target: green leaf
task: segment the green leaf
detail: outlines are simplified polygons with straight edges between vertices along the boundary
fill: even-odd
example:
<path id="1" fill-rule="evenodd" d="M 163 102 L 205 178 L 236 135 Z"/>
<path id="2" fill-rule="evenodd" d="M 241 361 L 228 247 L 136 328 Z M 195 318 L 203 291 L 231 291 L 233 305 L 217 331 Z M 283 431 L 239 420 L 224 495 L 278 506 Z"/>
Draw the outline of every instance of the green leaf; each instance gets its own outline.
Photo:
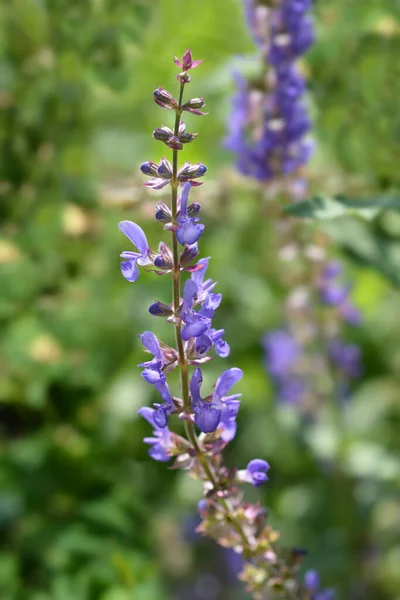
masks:
<path id="1" fill-rule="evenodd" d="M 317 196 L 290 206 L 285 209 L 286 213 L 292 216 L 300 218 L 307 218 L 319 220 L 330 220 L 345 216 L 357 216 L 368 220 L 372 220 L 385 209 L 390 209 L 400 211 L 400 196 L 396 195 L 379 197 L 368 199 L 355 199 L 340 195 L 338 196 Z"/>
<path id="2" fill-rule="evenodd" d="M 390 239 L 380 231 L 354 217 L 345 219 L 339 222 L 326 223 L 323 229 L 347 250 L 349 254 L 359 262 L 375 269 L 382 274 L 394 284 L 400 287 L 400 245 L 399 241 Z"/>

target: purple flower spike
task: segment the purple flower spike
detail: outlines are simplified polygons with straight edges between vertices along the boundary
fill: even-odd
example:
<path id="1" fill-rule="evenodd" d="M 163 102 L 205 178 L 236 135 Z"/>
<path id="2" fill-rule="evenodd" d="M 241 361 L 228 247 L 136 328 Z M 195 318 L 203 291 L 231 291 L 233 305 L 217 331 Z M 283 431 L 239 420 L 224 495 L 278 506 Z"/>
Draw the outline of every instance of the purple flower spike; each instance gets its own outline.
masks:
<path id="1" fill-rule="evenodd" d="M 125 251 L 120 254 L 121 257 L 128 260 L 121 262 L 121 271 L 123 276 L 130 282 L 135 282 L 139 276 L 139 272 L 138 265 L 144 266 L 151 264 L 150 253 L 146 236 L 142 229 L 136 224 L 130 221 L 121 221 L 118 226 L 121 231 L 125 234 L 139 251 L 140 252 Z"/>
<path id="2" fill-rule="evenodd" d="M 172 448 L 172 443 L 171 434 L 168 427 L 162 428 L 157 425 L 154 419 L 155 410 L 148 407 L 143 407 L 138 410 L 138 414 L 147 420 L 151 424 L 154 429 L 153 434 L 154 437 L 145 437 L 144 442 L 150 445 L 149 454 L 154 460 L 165 462 L 169 461 L 171 457 L 170 453 L 169 453 Z"/>
<path id="3" fill-rule="evenodd" d="M 268 463 L 261 459 L 253 459 L 248 463 L 247 468 L 243 471 L 238 471 L 238 477 L 243 481 L 250 483 L 255 487 L 257 487 L 261 485 L 268 480 L 268 476 L 266 474 L 270 467 Z"/>

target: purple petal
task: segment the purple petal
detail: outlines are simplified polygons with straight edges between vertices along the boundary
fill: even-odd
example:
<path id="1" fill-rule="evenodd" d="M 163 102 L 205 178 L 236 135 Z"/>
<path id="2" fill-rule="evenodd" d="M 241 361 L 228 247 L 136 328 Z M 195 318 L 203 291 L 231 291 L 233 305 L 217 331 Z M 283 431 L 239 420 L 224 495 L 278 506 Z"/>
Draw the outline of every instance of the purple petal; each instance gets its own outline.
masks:
<path id="1" fill-rule="evenodd" d="M 180 198 L 180 214 L 183 215 L 187 215 L 187 208 L 190 190 L 191 186 L 190 182 L 186 182 L 183 187 L 182 192 Z"/>
<path id="2" fill-rule="evenodd" d="M 200 390 L 203 379 L 202 376 L 202 372 L 200 368 L 196 368 L 192 376 L 190 384 L 190 391 L 193 403 L 200 403 L 201 401 Z"/>
<path id="3" fill-rule="evenodd" d="M 180 225 L 176 231 L 176 235 L 179 242 L 182 246 L 194 244 L 200 238 L 204 231 L 205 227 L 203 224 L 197 224 L 194 219 L 186 217 L 180 217 L 179 219 Z"/>
<path id="4" fill-rule="evenodd" d="M 194 298 L 197 292 L 198 288 L 196 284 L 192 279 L 188 279 L 185 283 L 184 287 L 183 304 L 183 311 L 187 311 L 191 309 L 194 301 Z"/>
<path id="5" fill-rule="evenodd" d="M 166 462 L 170 460 L 171 458 L 166 449 L 160 444 L 155 444 L 149 449 L 148 454 L 155 460 L 162 462 Z"/>
<path id="6" fill-rule="evenodd" d="M 209 258 L 203 258 L 198 261 L 196 266 L 202 265 L 200 266 L 202 267 L 193 271 L 191 275 L 191 279 L 200 287 L 202 285 L 207 268 L 208 268 Z"/>
<path id="7" fill-rule="evenodd" d="M 118 227 L 130 240 L 137 248 L 140 252 L 141 256 L 147 256 L 149 247 L 144 231 L 135 223 L 127 220 L 119 223 Z"/>
<path id="8" fill-rule="evenodd" d="M 146 406 L 141 408 L 137 411 L 137 413 L 148 421 L 150 425 L 156 429 L 158 429 L 157 428 L 154 421 L 153 415 L 155 411 L 155 410 L 149 407 Z"/>
<path id="9" fill-rule="evenodd" d="M 197 338 L 208 330 L 209 324 L 200 318 L 192 319 L 183 327 L 181 333 L 181 337 L 184 341 L 188 341 L 192 337 Z"/>
<path id="10" fill-rule="evenodd" d="M 145 381 L 153 385 L 161 381 L 165 381 L 165 376 L 161 371 L 149 368 L 142 371 L 141 375 Z"/>
<path id="11" fill-rule="evenodd" d="M 217 427 L 219 423 L 221 415 L 221 411 L 215 409 L 202 403 L 202 406 L 196 410 L 195 415 L 195 422 L 201 431 L 205 433 L 210 433 L 214 431 Z"/>
<path id="12" fill-rule="evenodd" d="M 156 425 L 158 428 L 163 429 L 167 426 L 168 422 L 168 416 L 166 411 L 164 407 L 162 407 L 157 409 L 154 413 L 153 418 Z"/>
<path id="13" fill-rule="evenodd" d="M 161 360 L 161 362 L 164 362 L 164 358 L 162 353 L 158 339 L 153 332 L 147 331 L 140 335 L 139 336 L 144 347 L 155 357 Z"/>
<path id="14" fill-rule="evenodd" d="M 139 269 L 136 260 L 129 260 L 127 261 L 123 261 L 120 266 L 121 268 L 121 272 L 123 276 L 126 280 L 130 282 L 134 282 L 138 279 L 139 275 Z"/>
<path id="15" fill-rule="evenodd" d="M 173 401 L 168 385 L 165 380 L 165 378 L 164 378 L 155 383 L 155 387 L 162 397 L 164 402 L 172 407 L 173 405 Z"/>
<path id="16" fill-rule="evenodd" d="M 257 472 L 265 473 L 266 472 L 270 469 L 270 465 L 265 461 L 261 459 L 253 459 L 248 463 L 247 468 L 246 470 L 252 474 L 252 475 Z"/>
<path id="17" fill-rule="evenodd" d="M 213 396 L 218 399 L 221 399 L 231 388 L 234 384 L 242 378 L 243 374 L 242 370 L 238 368 L 231 368 L 221 374 L 216 383 L 214 392 Z"/>

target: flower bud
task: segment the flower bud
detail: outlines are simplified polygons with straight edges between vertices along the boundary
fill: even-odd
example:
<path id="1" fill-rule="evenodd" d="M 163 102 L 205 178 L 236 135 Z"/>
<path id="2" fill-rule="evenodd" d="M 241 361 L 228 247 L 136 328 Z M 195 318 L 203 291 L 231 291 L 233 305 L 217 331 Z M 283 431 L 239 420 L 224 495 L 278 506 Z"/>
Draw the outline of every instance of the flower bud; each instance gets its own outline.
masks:
<path id="1" fill-rule="evenodd" d="M 173 137 L 173 131 L 169 128 L 165 126 L 160 127 L 162 128 L 158 128 L 154 130 L 153 135 L 154 139 L 164 142 L 167 142 L 172 135 Z"/>
<path id="2" fill-rule="evenodd" d="M 164 157 L 161 160 L 157 170 L 157 176 L 163 179 L 171 179 L 172 177 L 173 172 L 171 163 Z"/>
<path id="3" fill-rule="evenodd" d="M 186 132 L 179 135 L 179 141 L 183 144 L 192 142 L 198 135 L 197 133 L 190 133 Z"/>
<path id="4" fill-rule="evenodd" d="M 152 161 L 151 160 L 145 162 L 140 165 L 140 170 L 141 170 L 143 174 L 150 176 L 157 176 L 158 169 L 158 165 Z"/>
<path id="5" fill-rule="evenodd" d="M 165 142 L 168 147 L 175 150 L 181 150 L 182 148 L 182 144 L 178 137 L 174 136 L 171 136 L 167 142 Z"/>
<path id="6" fill-rule="evenodd" d="M 153 92 L 153 96 L 154 100 L 157 104 L 163 108 L 170 110 L 174 110 L 178 108 L 178 103 L 170 93 L 163 88 L 159 87 Z"/>
<path id="7" fill-rule="evenodd" d="M 157 255 L 155 259 L 154 260 L 154 266 L 158 268 L 159 269 L 167 271 L 171 270 L 173 267 L 173 262 L 166 259 L 161 255 Z"/>
<path id="8" fill-rule="evenodd" d="M 190 75 L 186 72 L 185 71 L 180 73 L 179 72 L 176 76 L 176 79 L 181 83 L 183 84 L 190 83 L 191 79 Z"/>
<path id="9" fill-rule="evenodd" d="M 181 266 L 186 266 L 192 262 L 198 255 L 199 253 L 198 246 L 197 242 L 193 243 L 195 244 L 187 245 L 181 254 L 180 258 L 180 262 Z"/>
<path id="10" fill-rule="evenodd" d="M 204 99 L 202 98 L 194 98 L 183 104 L 182 109 L 184 111 L 190 112 L 190 113 L 198 115 L 204 115 L 207 114 L 199 110 L 201 108 L 205 106 Z"/>
<path id="11" fill-rule="evenodd" d="M 187 210 L 188 214 L 188 216 L 192 218 L 197 216 L 199 213 L 201 209 L 201 205 L 199 203 L 195 202 L 194 202 L 189 205 Z"/>
<path id="12" fill-rule="evenodd" d="M 193 165 L 189 162 L 185 162 L 181 168 L 178 173 L 178 179 L 180 182 L 184 182 L 188 180 L 197 178 L 203 176 L 207 170 L 207 167 L 201 163 L 198 163 Z"/>
<path id="13" fill-rule="evenodd" d="M 149 307 L 149 313 L 154 316 L 164 317 L 168 317 L 172 315 L 173 313 L 172 309 L 170 307 L 163 303 L 159 301 L 158 301 L 154 303 Z"/>
<path id="14" fill-rule="evenodd" d="M 155 216 L 156 220 L 157 220 L 163 223 L 170 223 L 172 217 L 171 212 L 169 208 L 164 202 L 160 201 L 156 203 L 156 211 Z"/>

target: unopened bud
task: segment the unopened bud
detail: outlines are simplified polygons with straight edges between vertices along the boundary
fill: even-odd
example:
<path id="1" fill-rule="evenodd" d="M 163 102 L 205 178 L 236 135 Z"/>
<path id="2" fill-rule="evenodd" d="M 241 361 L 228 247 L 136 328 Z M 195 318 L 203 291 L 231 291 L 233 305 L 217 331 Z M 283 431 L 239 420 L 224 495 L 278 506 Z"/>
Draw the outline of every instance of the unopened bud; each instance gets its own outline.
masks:
<path id="1" fill-rule="evenodd" d="M 182 266 L 186 266 L 192 262 L 198 255 L 199 253 L 197 241 L 196 243 L 189 245 L 187 245 L 181 254 L 180 259 L 180 263 Z"/>
<path id="2" fill-rule="evenodd" d="M 198 163 L 193 165 L 187 161 L 181 168 L 178 173 L 178 180 L 182 182 L 186 181 L 190 179 L 194 179 L 203 176 L 207 170 L 207 167 L 201 163 Z"/>
<path id="3" fill-rule="evenodd" d="M 154 266 L 158 268 L 159 269 L 168 271 L 172 269 L 173 265 L 173 262 L 165 259 L 166 258 L 161 255 L 157 255 L 155 259 L 154 260 Z"/>
<path id="4" fill-rule="evenodd" d="M 158 169 L 158 165 L 152 161 L 146 161 L 140 165 L 140 170 L 141 170 L 143 174 L 154 177 L 155 176 L 157 176 Z"/>
<path id="5" fill-rule="evenodd" d="M 173 173 L 171 164 L 164 156 L 161 160 L 157 170 L 157 176 L 163 179 L 171 179 Z"/>
<path id="6" fill-rule="evenodd" d="M 170 223 L 172 218 L 171 212 L 169 208 L 164 202 L 160 201 L 156 203 L 156 209 L 155 218 L 159 221 L 163 223 Z"/>
<path id="7" fill-rule="evenodd" d="M 197 216 L 199 213 L 201 209 L 201 205 L 195 201 L 188 206 L 188 216 L 192 218 Z"/>
<path id="8" fill-rule="evenodd" d="M 154 139 L 165 142 L 167 142 L 172 135 L 173 137 L 173 131 L 169 128 L 165 126 L 160 127 L 162 128 L 158 128 L 154 130 L 153 135 Z"/>
<path id="9" fill-rule="evenodd" d="M 149 313 L 154 316 L 164 317 L 168 317 L 172 315 L 173 313 L 172 309 L 170 307 L 163 303 L 159 301 L 158 301 L 154 303 L 149 307 Z"/>
<path id="10" fill-rule="evenodd" d="M 181 83 L 185 84 L 190 82 L 191 80 L 191 79 L 190 75 L 186 72 L 182 72 L 177 74 L 176 79 Z"/>
<path id="11" fill-rule="evenodd" d="M 172 149 L 177 150 L 181 150 L 182 148 L 182 144 L 178 137 L 174 136 L 171 136 L 166 143 L 167 146 Z"/>
<path id="12" fill-rule="evenodd" d="M 184 111 L 190 112 L 197 115 L 202 115 L 207 114 L 198 109 L 200 109 L 205 106 L 204 99 L 202 98 L 194 98 L 183 104 L 182 109 Z"/>
<path id="13" fill-rule="evenodd" d="M 153 93 L 153 97 L 156 103 L 163 108 L 170 110 L 174 110 L 178 108 L 178 103 L 170 93 L 163 88 L 159 86 Z"/>

